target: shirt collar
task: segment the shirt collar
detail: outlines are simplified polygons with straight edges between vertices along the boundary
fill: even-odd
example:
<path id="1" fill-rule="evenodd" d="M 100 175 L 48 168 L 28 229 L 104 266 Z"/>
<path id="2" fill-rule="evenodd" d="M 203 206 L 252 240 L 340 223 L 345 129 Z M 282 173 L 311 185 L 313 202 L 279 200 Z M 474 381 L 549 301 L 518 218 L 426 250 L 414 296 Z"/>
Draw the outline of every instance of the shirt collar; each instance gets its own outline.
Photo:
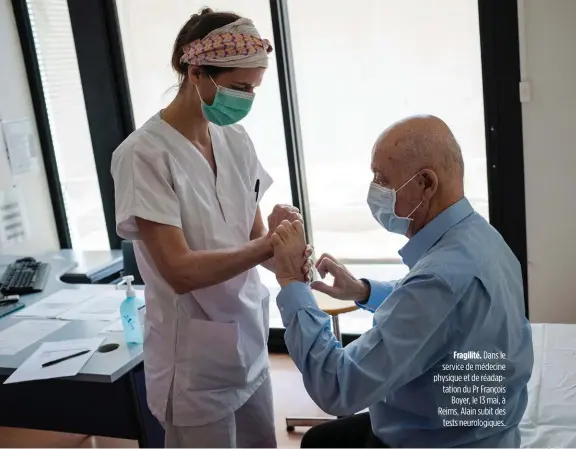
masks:
<path id="1" fill-rule="evenodd" d="M 406 245 L 398 252 L 402 258 L 404 263 L 411 269 L 426 252 L 450 229 L 465 218 L 472 214 L 474 211 L 467 198 L 463 198 L 452 205 L 442 212 L 410 239 Z"/>

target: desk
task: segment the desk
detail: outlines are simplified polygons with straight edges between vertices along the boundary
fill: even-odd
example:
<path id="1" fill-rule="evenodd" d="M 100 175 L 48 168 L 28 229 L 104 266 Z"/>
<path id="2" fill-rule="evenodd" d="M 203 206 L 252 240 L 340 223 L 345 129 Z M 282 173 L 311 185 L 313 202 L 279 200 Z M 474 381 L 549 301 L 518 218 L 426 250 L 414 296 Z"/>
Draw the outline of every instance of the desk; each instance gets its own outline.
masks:
<path id="1" fill-rule="evenodd" d="M 79 284 L 89 284 L 110 283 L 113 279 L 118 277 L 123 268 L 123 259 L 121 250 L 96 251 L 77 251 L 69 249 L 62 250 L 56 255 L 76 264 L 62 275 L 61 280 L 66 283 Z"/>
<path id="2" fill-rule="evenodd" d="M 95 353 L 79 374 L 71 378 L 30 382 L 18 384 L 0 385 L 0 426 L 36 429 L 138 440 L 140 447 L 163 447 L 163 430 L 158 422 L 151 414 L 147 406 L 144 379 L 142 345 L 126 346 L 122 334 L 116 334 L 105 334 L 107 343 L 118 343 L 120 348 L 108 353 Z M 13 356 L 0 356 L 0 383 L 4 381 L 22 362 L 34 352 L 43 341 L 55 341 L 67 339 L 94 337 L 110 323 L 104 322 L 71 321 L 62 328 Z M 66 284 L 60 281 L 60 276 L 74 266 L 69 258 L 57 254 L 36 259 L 51 263 L 51 273 L 45 289 L 42 293 L 21 297 L 27 306 L 61 289 L 81 289 L 83 286 Z M 0 331 L 26 318 L 9 315 L 0 320 Z M 104 292 L 115 287 L 111 285 L 90 285 L 91 289 L 100 289 Z M 14 261 L 14 257 L 0 256 L 0 267 Z"/>

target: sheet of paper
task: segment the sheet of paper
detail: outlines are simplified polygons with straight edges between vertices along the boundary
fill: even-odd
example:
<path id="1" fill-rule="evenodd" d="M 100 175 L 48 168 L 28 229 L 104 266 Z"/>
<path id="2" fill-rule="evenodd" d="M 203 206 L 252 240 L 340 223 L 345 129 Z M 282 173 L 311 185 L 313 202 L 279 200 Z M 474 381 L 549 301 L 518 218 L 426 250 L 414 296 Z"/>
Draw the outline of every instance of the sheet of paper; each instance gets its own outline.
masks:
<path id="1" fill-rule="evenodd" d="M 20 311 L 16 312 L 14 316 L 36 317 L 45 318 L 57 318 L 64 313 L 69 310 L 87 300 L 90 297 L 83 293 L 81 289 L 73 289 L 69 290 L 63 289 L 45 298 L 30 306 L 26 307 Z"/>
<path id="2" fill-rule="evenodd" d="M 96 338 L 69 340 L 54 342 L 45 342 L 4 382 L 5 384 L 55 378 L 75 376 L 80 371 L 104 340 L 104 337 L 94 337 Z M 74 354 L 84 350 L 90 350 L 86 354 L 63 361 L 47 367 L 41 367 L 44 363 Z"/>
<path id="3" fill-rule="evenodd" d="M 7 150 L 5 143 L 5 139 L 2 131 L 2 127 L 0 125 L 0 191 L 10 190 L 13 186 L 12 174 L 9 162 Z"/>
<path id="4" fill-rule="evenodd" d="M 123 332 L 123 328 L 121 319 L 116 319 L 118 320 L 114 321 L 109 325 L 100 331 L 100 333 L 116 333 Z M 143 325 L 145 320 L 145 308 L 143 304 L 139 310 L 140 323 Z"/>
<path id="5" fill-rule="evenodd" d="M 0 332 L 0 355 L 14 355 L 29 346 L 44 338 L 50 334 L 68 324 L 62 321 L 48 320 L 24 320 Z"/>
<path id="6" fill-rule="evenodd" d="M 112 333 L 123 332 L 123 328 L 121 319 L 118 319 L 102 330 L 101 333 Z"/>
<path id="7" fill-rule="evenodd" d="M 9 157 L 11 169 L 13 175 L 19 175 L 35 171 L 38 167 L 37 154 L 38 156 L 36 136 L 32 120 L 24 119 L 15 121 L 2 122 L 2 126 Z"/>
<path id="8" fill-rule="evenodd" d="M 65 320 L 101 321 L 113 321 L 118 319 L 120 315 L 120 305 L 124 297 L 117 295 L 113 295 L 99 294 L 85 301 L 73 308 L 58 316 L 58 318 Z"/>
<path id="9" fill-rule="evenodd" d="M 28 236 L 28 226 L 25 211 L 25 207 L 20 190 L 15 187 L 5 191 L 0 191 L 0 247 L 4 252 L 12 246 L 26 240 Z"/>

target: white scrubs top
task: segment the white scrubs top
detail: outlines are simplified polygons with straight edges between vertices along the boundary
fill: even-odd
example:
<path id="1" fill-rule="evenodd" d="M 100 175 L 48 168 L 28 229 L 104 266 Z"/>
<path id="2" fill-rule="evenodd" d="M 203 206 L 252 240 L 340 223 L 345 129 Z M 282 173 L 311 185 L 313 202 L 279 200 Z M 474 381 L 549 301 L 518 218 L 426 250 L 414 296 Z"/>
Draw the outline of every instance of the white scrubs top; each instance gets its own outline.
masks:
<path id="1" fill-rule="evenodd" d="M 204 156 L 183 136 L 157 114 L 127 138 L 112 155 L 112 167 L 115 189 L 117 233 L 123 238 L 133 240 L 138 266 L 146 286 L 145 292 L 146 308 L 144 358 L 148 401 L 151 411 L 163 423 L 169 416 L 173 425 L 196 426 L 214 422 L 235 411 L 252 395 L 268 375 L 267 343 L 269 319 L 269 291 L 262 285 L 256 267 L 220 284 L 179 295 L 164 281 L 140 238 L 135 217 L 181 228 L 191 250 L 215 250 L 235 247 L 249 242 L 258 203 L 272 183 L 272 179 L 260 164 L 251 141 L 244 128 L 238 125 L 220 127 L 209 124 L 217 173 L 216 177 Z M 256 197 L 256 183 L 260 191 Z"/>

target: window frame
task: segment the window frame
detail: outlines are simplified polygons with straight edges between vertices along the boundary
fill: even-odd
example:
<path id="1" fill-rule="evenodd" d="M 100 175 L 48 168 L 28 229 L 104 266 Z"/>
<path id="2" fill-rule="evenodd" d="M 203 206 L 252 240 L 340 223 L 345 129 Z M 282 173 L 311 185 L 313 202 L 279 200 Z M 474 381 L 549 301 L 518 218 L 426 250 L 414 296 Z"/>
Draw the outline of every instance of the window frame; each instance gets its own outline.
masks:
<path id="1" fill-rule="evenodd" d="M 528 317 L 528 285 L 522 115 L 519 92 L 520 74 L 520 58 L 517 1 L 478 0 L 486 140 L 487 168 L 490 222 L 501 234 L 519 260 L 523 276 L 526 316 Z M 67 0 L 71 19 L 106 222 L 111 249 L 120 249 L 121 240 L 116 234 L 114 210 L 114 187 L 110 172 L 111 153 L 135 128 L 115 0 Z M 313 239 L 298 110 L 298 102 L 291 45 L 287 0 L 269 0 L 275 47 L 293 204 L 301 209 L 309 242 Z M 44 99 L 34 44 L 25 0 L 12 0 L 30 85 L 61 246 L 67 249 L 71 244 Z M 283 338 L 285 329 L 270 329 L 270 349 L 282 352 L 286 350 Z M 344 341 L 349 342 L 358 335 L 344 335 Z M 362 261 L 362 263 L 379 263 L 383 261 Z"/>
<path id="2" fill-rule="evenodd" d="M 520 86 L 521 78 L 519 29 L 517 1 L 478 0 L 485 120 L 489 209 L 490 223 L 502 236 L 520 262 L 523 278 L 525 313 L 529 317 L 526 220 L 524 163 L 522 110 L 520 96 Z"/>
<path id="3" fill-rule="evenodd" d="M 116 234 L 114 185 L 110 169 L 113 152 L 123 140 L 135 130 L 130 94 L 121 38 L 119 21 L 114 0 L 67 0 L 84 96 L 88 121 L 93 147 L 95 163 L 101 194 L 106 226 L 111 250 L 120 249 L 122 239 Z"/>
<path id="4" fill-rule="evenodd" d="M 72 249 L 72 242 L 65 205 L 63 192 L 57 165 L 47 107 L 45 99 L 38 57 L 36 50 L 31 23 L 26 0 L 11 0 L 17 29 L 19 36 L 33 107 L 39 140 L 49 191 L 59 243 L 62 249 Z"/>

